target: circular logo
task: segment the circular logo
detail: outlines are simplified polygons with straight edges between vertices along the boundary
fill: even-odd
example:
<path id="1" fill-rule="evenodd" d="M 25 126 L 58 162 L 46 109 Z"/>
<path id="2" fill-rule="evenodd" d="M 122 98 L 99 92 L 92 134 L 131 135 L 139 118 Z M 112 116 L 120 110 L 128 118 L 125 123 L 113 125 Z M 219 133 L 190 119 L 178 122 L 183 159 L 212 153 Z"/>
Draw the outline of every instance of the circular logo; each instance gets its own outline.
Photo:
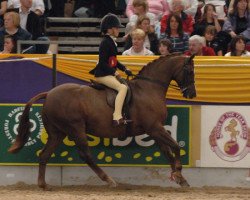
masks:
<path id="1" fill-rule="evenodd" d="M 248 153 L 250 148 L 250 132 L 247 125 L 246 121 L 243 116 L 239 113 L 235 112 L 227 112 L 223 114 L 222 114 L 218 121 L 216 125 L 213 129 L 210 135 L 209 140 L 212 149 L 217 155 L 219 157 L 224 160 L 228 161 L 233 162 L 243 159 Z"/>
<path id="2" fill-rule="evenodd" d="M 18 128 L 20 121 L 22 113 L 23 113 L 24 107 L 16 107 L 9 112 L 4 122 L 4 133 L 10 142 L 13 143 L 18 133 Z M 33 145 L 38 141 L 36 140 L 40 140 L 40 136 L 43 128 L 43 124 L 41 116 L 39 112 L 40 111 L 35 111 L 32 107 L 30 110 L 30 123 L 31 125 L 30 130 L 31 134 L 25 146 L 29 146 Z"/>

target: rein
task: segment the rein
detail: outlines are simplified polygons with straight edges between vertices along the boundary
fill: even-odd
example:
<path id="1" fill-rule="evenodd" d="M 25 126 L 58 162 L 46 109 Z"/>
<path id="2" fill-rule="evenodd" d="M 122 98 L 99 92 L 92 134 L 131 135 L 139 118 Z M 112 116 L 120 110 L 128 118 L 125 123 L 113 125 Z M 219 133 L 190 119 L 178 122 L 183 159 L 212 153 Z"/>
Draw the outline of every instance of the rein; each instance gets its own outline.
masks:
<path id="1" fill-rule="evenodd" d="M 145 80 L 159 85 L 165 88 L 166 86 L 167 88 L 167 84 L 164 83 L 164 82 L 157 80 L 146 77 L 140 75 L 136 75 L 132 74 L 132 76 L 133 76 L 137 79 Z M 178 87 L 180 86 L 175 85 L 170 83 L 169 86 L 170 87 L 173 89 L 178 90 L 182 90 Z"/>
<path id="2" fill-rule="evenodd" d="M 188 64 L 188 60 L 186 59 L 184 63 L 183 72 L 184 74 L 182 82 L 182 85 L 180 86 L 175 85 L 170 83 L 169 86 L 170 88 L 177 90 L 181 90 L 179 91 L 183 92 L 188 89 L 189 81 L 188 72 L 189 74 Z M 168 85 L 166 84 L 162 81 L 154 79 L 149 78 L 144 76 L 132 74 L 133 77 L 135 77 L 135 79 L 139 79 L 148 81 L 152 83 L 154 83 L 161 86 L 165 88 L 168 87 Z"/>
<path id="3" fill-rule="evenodd" d="M 167 86 L 164 82 L 157 80 L 146 77 L 139 75 L 134 75 L 133 73 L 133 76 L 137 79 L 145 80 L 159 85 L 165 88 Z"/>

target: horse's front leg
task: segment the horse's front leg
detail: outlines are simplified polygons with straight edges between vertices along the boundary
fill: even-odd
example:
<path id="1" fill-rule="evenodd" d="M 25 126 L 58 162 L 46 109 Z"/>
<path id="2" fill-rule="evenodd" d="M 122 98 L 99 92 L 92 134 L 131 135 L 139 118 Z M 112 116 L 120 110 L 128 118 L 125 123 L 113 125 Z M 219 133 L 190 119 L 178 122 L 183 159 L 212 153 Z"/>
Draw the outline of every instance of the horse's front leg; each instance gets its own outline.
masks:
<path id="1" fill-rule="evenodd" d="M 182 186 L 189 186 L 189 185 L 186 180 L 182 175 L 181 170 L 182 172 L 182 165 L 180 159 L 180 148 L 178 144 L 171 136 L 169 132 L 165 130 L 163 126 L 159 126 L 152 131 L 150 135 L 154 138 L 159 147 L 164 154 L 167 159 L 169 159 L 171 166 L 172 169 L 171 178 L 173 180 L 178 184 Z"/>

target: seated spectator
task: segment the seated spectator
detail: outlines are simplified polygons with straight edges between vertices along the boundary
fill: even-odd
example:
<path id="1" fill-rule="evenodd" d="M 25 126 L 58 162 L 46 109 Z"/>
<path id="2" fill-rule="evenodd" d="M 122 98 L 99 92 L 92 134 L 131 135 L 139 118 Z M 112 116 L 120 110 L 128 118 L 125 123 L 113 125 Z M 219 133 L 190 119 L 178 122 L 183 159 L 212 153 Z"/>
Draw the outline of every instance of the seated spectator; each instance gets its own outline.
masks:
<path id="1" fill-rule="evenodd" d="M 206 41 L 206 45 L 207 47 L 211 47 L 215 52 L 215 54 L 219 56 L 223 56 L 223 46 L 220 42 L 216 36 L 217 32 L 216 33 L 216 28 L 214 26 L 208 25 L 205 30 L 204 36 Z"/>
<path id="2" fill-rule="evenodd" d="M 144 47 L 145 47 L 151 51 L 155 54 L 157 54 L 158 50 L 158 39 L 154 31 L 150 27 L 150 19 L 146 16 L 140 16 L 138 19 L 136 26 L 136 28 L 138 28 L 142 29 L 145 33 L 146 34 L 144 43 Z M 132 45 L 132 39 L 130 33 L 126 39 L 124 47 L 125 50 L 129 49 Z"/>
<path id="3" fill-rule="evenodd" d="M 3 25 L 3 16 L 6 12 L 7 8 L 7 0 L 1 0 L 0 3 L 0 27 L 4 26 Z"/>
<path id="4" fill-rule="evenodd" d="M 9 54 L 16 53 L 16 42 L 12 36 L 10 35 L 5 35 L 4 38 L 4 48 L 2 52 L 0 52 L 2 54 Z"/>
<path id="5" fill-rule="evenodd" d="M 234 0 L 229 0 L 228 10 L 228 14 L 233 14 L 233 10 Z M 250 5 L 249 0 L 248 1 L 248 12 L 250 12 Z"/>
<path id="6" fill-rule="evenodd" d="M 206 45 L 205 38 L 201 36 L 197 35 L 194 35 L 189 38 L 189 49 L 186 53 L 185 51 L 185 55 L 189 55 L 188 56 L 195 54 L 193 55 L 200 56 L 215 56 L 215 54 L 214 50 L 210 47 L 206 47 Z"/>
<path id="7" fill-rule="evenodd" d="M 146 35 L 144 31 L 140 29 L 135 29 L 135 30 L 131 32 L 132 42 L 132 47 L 129 49 L 123 52 L 122 55 L 137 56 L 137 55 L 144 56 L 153 55 L 155 54 L 146 48 L 144 46 L 145 37 Z"/>
<path id="8" fill-rule="evenodd" d="M 232 13 L 229 13 L 228 17 L 225 21 L 224 25 L 223 26 L 223 31 L 225 31 L 230 34 L 231 37 L 233 38 L 237 36 L 238 35 L 243 35 L 246 39 L 248 42 L 250 39 L 250 14 L 248 11 L 248 1 L 246 0 L 235 0 L 233 6 L 232 11 L 233 9 Z"/>
<path id="9" fill-rule="evenodd" d="M 162 56 L 170 55 L 172 52 L 172 44 L 170 40 L 166 39 L 161 39 L 159 42 L 159 54 Z"/>
<path id="10" fill-rule="evenodd" d="M 39 16 L 34 12 L 31 9 L 32 5 L 32 1 L 30 0 L 20 0 L 21 5 L 20 8 L 15 9 L 12 11 L 16 11 L 19 14 L 20 18 L 20 24 L 21 28 L 27 31 L 32 34 L 32 40 L 43 41 L 49 41 L 48 37 L 47 37 L 44 35 L 42 26 L 40 22 Z M 31 53 L 38 53 L 40 54 L 47 53 L 48 47 L 49 49 L 49 44 L 38 44 L 34 45 L 34 52 Z"/>
<path id="11" fill-rule="evenodd" d="M 227 12 L 226 14 L 226 4 L 225 0 L 205 0 L 205 5 L 207 4 L 211 4 L 215 6 L 217 15 L 219 20 L 225 20 Z M 204 7 L 201 9 L 202 11 L 203 14 Z"/>
<path id="12" fill-rule="evenodd" d="M 150 20 L 150 25 L 152 30 L 154 30 L 155 24 L 156 23 L 155 19 L 155 15 L 152 13 L 148 12 L 148 5 L 147 0 L 133 0 L 134 14 L 129 18 L 129 22 L 126 27 L 126 33 L 130 33 L 134 28 L 135 30 L 135 26 L 139 17 L 142 16 L 146 15 Z"/>
<path id="13" fill-rule="evenodd" d="M 148 4 L 148 12 L 153 13 L 156 17 L 156 19 L 160 21 L 163 15 L 165 15 L 169 14 L 169 6 L 167 1 L 165 0 L 147 0 Z M 128 2 L 126 10 L 126 14 L 129 19 L 133 14 L 135 14 L 135 11 L 133 5 L 133 1 L 135 0 L 128 0 Z"/>
<path id="14" fill-rule="evenodd" d="M 183 31 L 186 32 L 190 36 L 193 31 L 193 27 L 194 21 L 192 16 L 185 13 L 184 11 L 185 5 L 185 1 L 183 0 L 172 0 L 170 4 L 171 9 L 171 13 L 176 15 L 180 16 L 180 17 L 182 21 Z M 161 20 L 161 33 L 165 33 L 167 26 L 167 21 L 170 15 L 164 15 Z"/>
<path id="15" fill-rule="evenodd" d="M 0 27 L 0 50 L 1 52 L 4 48 L 4 36 L 7 35 L 11 35 L 15 41 L 22 40 L 30 40 L 32 39 L 32 35 L 28 32 L 20 27 L 20 18 L 18 13 L 14 12 L 6 12 L 4 16 L 4 25 L 1 29 Z M 30 47 L 30 45 L 24 45 L 25 49 L 26 48 Z"/>
<path id="16" fill-rule="evenodd" d="M 161 35 L 161 38 L 165 38 L 170 40 L 172 44 L 172 52 L 177 52 L 184 53 L 187 49 L 188 51 L 188 45 L 189 35 L 183 31 L 183 27 L 181 17 L 180 19 L 179 15 L 174 14 L 170 14 L 167 20 L 167 28 L 164 34 Z"/>
<path id="17" fill-rule="evenodd" d="M 225 56 L 237 56 L 246 57 L 250 56 L 250 51 L 249 53 L 246 49 L 246 41 L 244 37 L 240 35 L 235 37 L 234 37 L 231 42 L 230 45 L 230 52 L 226 53 Z"/>
<path id="18" fill-rule="evenodd" d="M 40 16 L 44 14 L 45 8 L 44 1 L 42 0 L 30 0 L 32 5 L 31 10 L 34 12 L 39 16 Z M 8 0 L 8 7 L 9 9 L 18 8 L 21 6 L 20 0 Z M 53 2 L 52 0 L 51 2 Z"/>
<path id="19" fill-rule="evenodd" d="M 201 20 L 197 21 L 194 25 L 194 30 L 192 34 L 193 35 L 198 35 L 203 36 L 205 30 L 208 25 L 211 25 L 215 27 L 217 32 L 220 32 L 222 28 L 223 24 L 223 21 L 219 21 L 218 18 L 218 16 L 216 12 L 215 6 L 212 4 L 206 4 L 204 8 L 204 12 L 201 17 Z"/>

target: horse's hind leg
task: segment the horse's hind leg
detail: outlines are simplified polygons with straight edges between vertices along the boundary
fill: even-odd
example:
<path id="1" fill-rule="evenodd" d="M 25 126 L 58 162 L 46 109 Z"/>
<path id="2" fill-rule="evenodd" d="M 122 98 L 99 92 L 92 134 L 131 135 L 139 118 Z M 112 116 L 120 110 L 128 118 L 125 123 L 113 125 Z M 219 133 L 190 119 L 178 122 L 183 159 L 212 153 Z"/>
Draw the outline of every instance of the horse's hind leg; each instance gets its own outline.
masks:
<path id="1" fill-rule="evenodd" d="M 189 186 L 189 185 L 181 173 L 182 169 L 182 167 L 180 159 L 180 148 L 176 141 L 172 138 L 170 134 L 161 126 L 161 127 L 155 129 L 150 135 L 155 139 L 158 144 L 160 148 L 163 152 L 165 156 L 165 157 L 169 158 L 171 165 L 172 171 L 171 178 L 173 178 L 176 182 L 182 186 Z M 174 157 L 173 155 L 174 152 Z"/>
<path id="2" fill-rule="evenodd" d="M 51 127 L 46 127 L 47 132 L 49 136 L 46 144 L 39 156 L 39 168 L 38 181 L 38 185 L 39 187 L 44 189 L 45 190 L 49 190 L 49 189 L 46 183 L 45 178 L 46 165 L 52 154 L 55 150 L 57 146 L 61 143 L 65 137 L 65 135 L 61 134 L 60 135 L 61 131 Z"/>
<path id="3" fill-rule="evenodd" d="M 109 176 L 93 161 L 90 150 L 88 144 L 87 140 L 87 136 L 85 132 L 81 132 L 80 134 L 79 132 L 73 136 L 73 139 L 76 145 L 81 159 L 86 162 L 91 169 L 97 174 L 100 179 L 106 182 L 112 187 L 116 187 L 117 185 L 117 183 Z"/>

